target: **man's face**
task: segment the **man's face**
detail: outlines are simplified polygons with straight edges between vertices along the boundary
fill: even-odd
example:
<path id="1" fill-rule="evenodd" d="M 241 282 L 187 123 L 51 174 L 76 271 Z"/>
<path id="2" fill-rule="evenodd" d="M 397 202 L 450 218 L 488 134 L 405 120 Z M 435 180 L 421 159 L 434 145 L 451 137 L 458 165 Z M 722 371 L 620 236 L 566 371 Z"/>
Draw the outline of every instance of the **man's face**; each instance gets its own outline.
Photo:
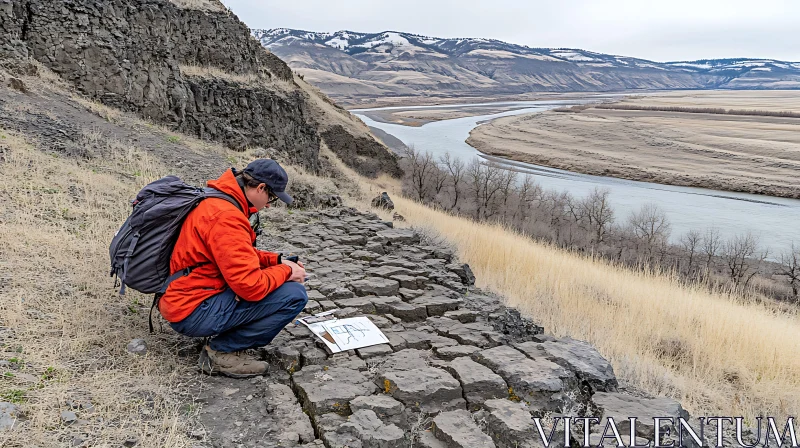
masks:
<path id="1" fill-rule="evenodd" d="M 249 189 L 247 196 L 250 201 L 256 209 L 261 210 L 277 201 L 278 199 L 271 191 L 266 184 L 262 183 L 256 188 Z"/>

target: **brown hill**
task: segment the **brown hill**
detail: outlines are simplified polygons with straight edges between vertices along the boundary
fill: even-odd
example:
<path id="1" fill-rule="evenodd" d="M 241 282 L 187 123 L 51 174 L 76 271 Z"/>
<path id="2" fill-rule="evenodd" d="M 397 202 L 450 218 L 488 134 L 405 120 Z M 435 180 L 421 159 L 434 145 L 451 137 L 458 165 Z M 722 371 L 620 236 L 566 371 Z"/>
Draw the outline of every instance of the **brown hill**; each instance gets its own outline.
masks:
<path id="1" fill-rule="evenodd" d="M 800 63 L 761 59 L 724 59 L 663 63 L 635 58 L 598 53 L 579 49 L 535 48 L 489 39 L 473 38 L 445 39 L 392 31 L 372 34 L 347 31 L 325 33 L 280 28 L 252 31 L 261 43 L 333 98 L 352 104 L 390 97 L 512 96 L 533 92 L 561 92 L 684 89 L 783 89 L 800 87 Z"/>

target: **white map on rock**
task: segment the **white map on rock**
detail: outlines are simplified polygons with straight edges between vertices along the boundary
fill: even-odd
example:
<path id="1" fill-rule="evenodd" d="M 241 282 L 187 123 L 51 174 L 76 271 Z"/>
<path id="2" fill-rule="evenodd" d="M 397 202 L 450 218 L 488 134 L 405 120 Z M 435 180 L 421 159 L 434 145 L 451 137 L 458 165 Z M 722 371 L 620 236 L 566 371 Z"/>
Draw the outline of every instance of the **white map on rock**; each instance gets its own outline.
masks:
<path id="1" fill-rule="evenodd" d="M 336 344 L 342 351 L 361 348 L 374 345 L 388 343 L 388 339 L 375 324 L 366 317 L 362 317 L 364 316 L 333 320 L 321 323 L 336 342 Z"/>

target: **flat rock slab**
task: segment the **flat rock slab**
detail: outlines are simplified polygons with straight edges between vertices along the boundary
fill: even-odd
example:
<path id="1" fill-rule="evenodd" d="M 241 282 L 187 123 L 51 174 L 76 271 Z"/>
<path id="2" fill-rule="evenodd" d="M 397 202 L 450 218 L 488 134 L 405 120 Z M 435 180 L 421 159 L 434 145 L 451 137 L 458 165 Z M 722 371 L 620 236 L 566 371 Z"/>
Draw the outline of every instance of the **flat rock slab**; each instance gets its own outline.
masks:
<path id="1" fill-rule="evenodd" d="M 398 293 L 399 287 L 399 283 L 395 280 L 379 277 L 370 277 L 352 282 L 350 285 L 355 294 L 359 296 L 368 296 L 372 295 L 377 296 L 392 296 Z"/>
<path id="2" fill-rule="evenodd" d="M 353 297 L 356 295 L 352 291 L 346 288 L 342 287 L 337 287 L 329 293 L 329 299 L 339 300 Z"/>
<path id="3" fill-rule="evenodd" d="M 399 401 L 388 395 L 382 394 L 358 397 L 350 401 L 351 410 L 355 413 L 360 410 L 372 410 L 382 421 L 394 424 L 401 428 L 407 428 L 408 424 L 405 413 L 405 406 Z"/>
<path id="4" fill-rule="evenodd" d="M 367 409 L 363 409 L 353 413 L 348 420 L 337 429 L 337 434 L 344 434 L 353 436 L 362 442 L 362 447 L 389 448 L 400 448 L 408 446 L 404 431 L 394 424 L 386 424 L 371 410 Z"/>
<path id="5" fill-rule="evenodd" d="M 430 325 L 441 335 L 455 339 L 461 344 L 477 346 L 483 348 L 493 347 L 499 344 L 497 341 L 487 338 L 486 335 L 490 335 L 495 337 L 494 339 L 502 338 L 502 335 L 494 331 L 493 328 L 482 322 L 476 322 L 464 324 L 456 320 L 445 317 L 429 317 L 426 322 Z"/>
<path id="6" fill-rule="evenodd" d="M 412 230 L 404 229 L 390 229 L 388 230 L 384 230 L 377 232 L 376 236 L 393 245 L 416 244 L 420 242 L 420 236 Z"/>
<path id="7" fill-rule="evenodd" d="M 318 302 L 324 311 L 339 309 L 338 308 L 332 300 L 323 300 Z"/>
<path id="8" fill-rule="evenodd" d="M 398 292 L 398 293 L 404 300 L 408 301 L 421 296 L 425 294 L 425 291 L 417 289 L 410 289 L 401 287 Z"/>
<path id="9" fill-rule="evenodd" d="M 367 371 L 368 369 L 365 361 L 357 356 L 356 355 L 354 350 L 352 356 L 346 352 L 337 353 L 329 356 L 328 360 L 323 364 L 329 367 L 333 367 L 333 366 L 362 371 Z M 319 345 L 324 345 L 321 341 Z"/>
<path id="10" fill-rule="evenodd" d="M 350 414 L 349 401 L 359 396 L 372 394 L 377 389 L 373 383 L 359 371 L 342 367 L 334 367 L 324 368 L 320 366 L 310 366 L 293 375 L 292 380 L 305 409 L 312 415 L 318 415 L 331 412 L 346 415 Z"/>
<path id="11" fill-rule="evenodd" d="M 475 322 L 477 317 L 478 317 L 478 313 L 472 310 L 462 309 L 454 311 L 449 311 L 445 312 L 444 317 L 460 321 L 462 323 L 468 323 Z"/>
<path id="12" fill-rule="evenodd" d="M 481 350 L 479 347 L 467 345 L 456 345 L 454 346 L 450 346 L 438 348 L 435 349 L 436 355 L 440 358 L 447 361 L 451 361 L 459 357 L 469 356 L 476 352 Z"/>
<path id="13" fill-rule="evenodd" d="M 490 437 L 481 431 L 473 419 L 471 413 L 465 410 L 455 410 L 441 413 L 433 419 L 433 431 L 436 438 L 444 442 L 448 448 L 495 448 L 496 446 Z"/>
<path id="14" fill-rule="evenodd" d="M 631 396 L 626 394 L 599 392 L 592 395 L 592 402 L 602 410 L 602 416 L 601 421 L 605 422 L 607 418 L 613 417 L 620 433 L 630 435 L 630 422 L 629 417 L 637 417 L 636 426 L 637 436 L 653 440 L 654 434 L 654 417 L 671 417 L 676 420 L 680 417 L 688 420 L 689 415 L 678 402 L 672 399 L 663 397 L 650 399 Z M 670 428 L 671 424 L 662 422 L 662 429 Z M 671 432 L 677 434 L 676 428 L 672 428 Z"/>
<path id="15" fill-rule="evenodd" d="M 415 272 L 411 270 L 402 266 L 390 265 L 385 265 L 383 266 L 373 267 L 368 269 L 365 273 L 371 276 L 383 277 L 388 278 L 401 275 L 409 276 Z"/>
<path id="16" fill-rule="evenodd" d="M 431 430 L 426 430 L 419 433 L 417 443 L 414 444 L 415 447 L 426 448 L 447 448 L 445 442 L 438 440 Z"/>
<path id="17" fill-rule="evenodd" d="M 301 355 L 300 350 L 304 348 L 301 344 L 298 348 L 293 342 L 292 345 L 278 345 L 270 344 L 262 349 L 262 356 L 272 364 L 290 372 L 293 372 L 301 368 Z"/>
<path id="18" fill-rule="evenodd" d="M 595 391 L 608 392 L 616 391 L 618 384 L 611 364 L 589 343 L 569 338 L 564 338 L 554 341 L 546 341 L 541 343 L 529 342 L 518 344 L 517 348 L 532 357 L 536 356 L 537 351 L 543 352 L 548 359 L 575 372 L 578 378 L 585 379 Z"/>
<path id="19" fill-rule="evenodd" d="M 325 300 L 328 298 L 327 297 L 317 290 L 309 290 L 311 291 L 307 291 L 307 296 L 308 294 L 309 301 L 318 301 Z"/>
<path id="20" fill-rule="evenodd" d="M 531 448 L 542 445 L 536 428 L 533 422 L 532 415 L 518 403 L 505 399 L 492 399 L 484 402 L 483 406 L 487 413 L 486 420 L 487 430 L 499 448 Z M 563 430 L 561 439 L 563 442 Z M 536 445 L 535 440 L 540 444 Z M 545 432 L 546 436 L 550 434 Z"/>
<path id="21" fill-rule="evenodd" d="M 345 308 L 350 307 L 355 308 L 358 312 L 368 314 L 374 314 L 376 311 L 375 306 L 368 297 L 355 297 L 353 298 L 349 298 L 334 300 L 334 302 L 338 307 Z"/>
<path id="22" fill-rule="evenodd" d="M 397 317 L 406 322 L 412 322 L 423 321 L 428 317 L 426 306 L 407 303 L 399 300 L 395 302 L 391 302 L 384 305 L 386 313 Z"/>
<path id="23" fill-rule="evenodd" d="M 472 357 L 475 361 L 489 368 L 500 375 L 506 381 L 514 395 L 525 401 L 532 407 L 546 411 L 557 411 L 564 402 L 564 393 L 570 390 L 574 385 L 575 376 L 572 372 L 550 361 L 543 359 L 532 360 L 516 349 L 506 346 L 500 346 L 474 353 Z"/>
<path id="24" fill-rule="evenodd" d="M 495 345 L 478 331 L 468 328 L 465 325 L 459 324 L 447 330 L 444 334 L 446 336 L 454 339 L 462 344 L 478 346 L 478 347 L 485 348 L 491 347 Z"/>
<path id="25" fill-rule="evenodd" d="M 300 353 L 301 364 L 303 367 L 313 365 L 319 365 L 326 364 L 328 359 L 328 355 L 323 349 L 313 346 L 309 346 L 302 349 Z"/>
<path id="26" fill-rule="evenodd" d="M 488 368 L 478 363 L 467 357 L 460 357 L 450 362 L 447 369 L 461 384 L 468 407 L 472 410 L 480 409 L 481 405 L 487 400 L 508 397 L 508 387 L 505 381 L 497 374 Z"/>
<path id="27" fill-rule="evenodd" d="M 459 321 L 445 317 L 431 317 L 427 319 L 426 324 L 432 327 L 441 334 L 446 334 L 450 329 L 462 325 Z"/>
<path id="28" fill-rule="evenodd" d="M 443 316 L 446 312 L 458 310 L 464 301 L 459 298 L 452 298 L 440 296 L 433 297 L 429 296 L 423 296 L 412 300 L 408 303 L 425 306 L 428 316 Z"/>
<path id="29" fill-rule="evenodd" d="M 376 259 L 380 257 L 380 255 L 373 252 L 362 250 L 357 250 L 351 253 L 350 252 L 350 257 L 354 259 L 367 261 L 371 261 Z"/>
<path id="30" fill-rule="evenodd" d="M 376 382 L 383 391 L 403 403 L 408 407 L 429 413 L 450 409 L 455 409 L 463 407 L 465 402 L 462 396 L 462 390 L 459 382 L 444 370 L 432 367 L 424 367 L 411 370 L 391 370 L 379 374 Z"/>
<path id="31" fill-rule="evenodd" d="M 384 331 L 384 335 L 389 339 L 389 344 L 393 350 L 398 351 L 403 349 L 408 348 L 407 343 L 403 336 L 403 332 Z"/>
<path id="32" fill-rule="evenodd" d="M 385 357 L 380 360 L 378 372 L 380 373 L 392 370 L 406 370 L 421 369 L 430 366 L 430 353 L 426 351 L 414 349 L 404 349 Z"/>
<path id="33" fill-rule="evenodd" d="M 339 244 L 352 246 L 363 246 L 367 241 L 367 237 L 361 236 L 356 235 L 354 236 L 341 236 L 335 238 Z"/>
<path id="34" fill-rule="evenodd" d="M 392 275 L 390 278 L 399 282 L 401 288 L 415 290 L 423 288 L 426 282 L 427 278 L 407 275 L 401 274 L 396 275 Z"/>
<path id="35" fill-rule="evenodd" d="M 369 346 L 364 348 L 356 349 L 356 352 L 361 359 L 367 359 L 388 354 L 393 353 L 393 350 L 390 344 L 379 344 L 377 345 Z"/>
<path id="36" fill-rule="evenodd" d="M 322 308 L 318 301 L 309 299 L 303 311 L 306 313 L 310 314 L 314 314 L 318 312 L 322 311 Z"/>
<path id="37" fill-rule="evenodd" d="M 347 422 L 347 418 L 337 414 L 332 413 L 328 413 L 316 417 L 315 423 L 325 447 L 330 448 L 363 448 L 363 444 L 355 435 L 347 433 L 337 433 L 338 428 Z"/>
<path id="38" fill-rule="evenodd" d="M 424 350 L 428 350 L 434 347 L 440 347 L 453 346 L 457 345 L 457 341 L 425 331 L 413 330 L 407 330 L 400 333 L 400 334 L 406 342 L 407 348 L 410 348 Z"/>

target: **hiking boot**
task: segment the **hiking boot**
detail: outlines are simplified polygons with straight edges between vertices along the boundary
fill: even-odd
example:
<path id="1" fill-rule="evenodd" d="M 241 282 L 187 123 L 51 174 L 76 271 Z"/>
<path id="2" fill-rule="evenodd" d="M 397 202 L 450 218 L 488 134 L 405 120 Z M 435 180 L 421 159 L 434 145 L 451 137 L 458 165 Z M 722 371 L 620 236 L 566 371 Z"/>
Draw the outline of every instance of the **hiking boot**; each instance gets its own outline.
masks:
<path id="1" fill-rule="evenodd" d="M 248 357 L 240 352 L 227 353 L 215 351 L 208 346 L 205 346 L 200 354 L 199 363 L 200 369 L 205 373 L 210 375 L 219 374 L 234 378 L 245 378 L 265 374 L 268 369 L 268 364 L 263 361 L 259 361 Z"/>

